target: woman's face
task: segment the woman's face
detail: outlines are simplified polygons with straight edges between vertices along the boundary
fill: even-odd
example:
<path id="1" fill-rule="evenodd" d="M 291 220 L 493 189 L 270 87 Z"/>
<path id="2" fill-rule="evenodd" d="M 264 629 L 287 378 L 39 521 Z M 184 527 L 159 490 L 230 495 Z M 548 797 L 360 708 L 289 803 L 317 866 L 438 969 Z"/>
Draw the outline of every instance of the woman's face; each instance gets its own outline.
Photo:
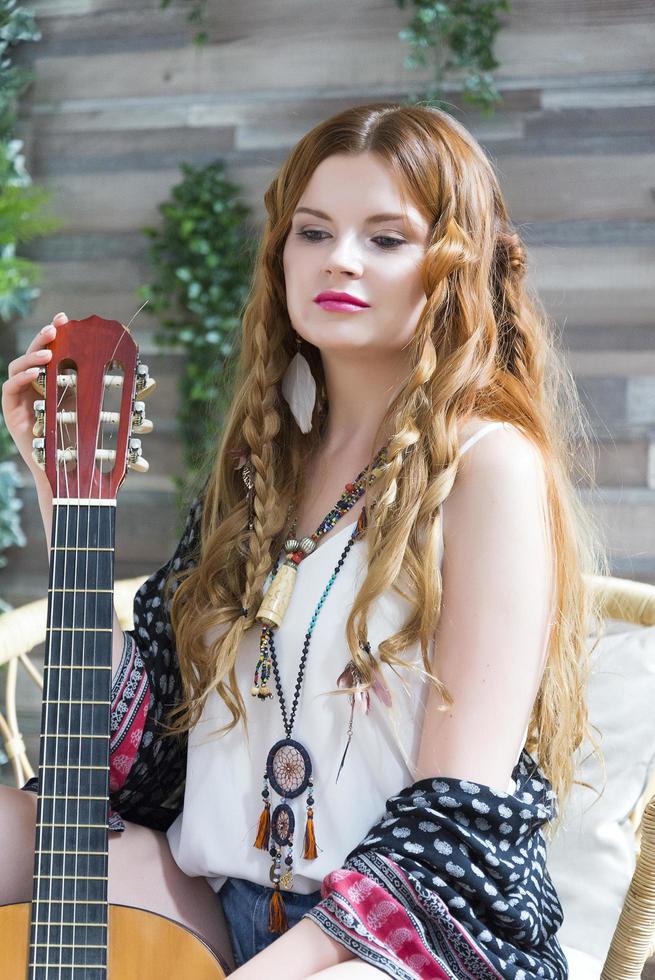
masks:
<path id="1" fill-rule="evenodd" d="M 298 334 L 326 354 L 331 351 L 370 354 L 398 351 L 408 344 L 415 332 L 426 298 L 421 282 L 420 269 L 430 233 L 428 222 L 410 201 L 405 219 L 400 195 L 392 175 L 377 155 L 368 152 L 355 156 L 336 154 L 324 159 L 314 172 L 298 204 L 283 251 L 283 262 L 288 310 L 291 323 Z M 370 305 L 355 311 L 337 311 L 320 306 L 314 298 L 323 291 L 346 292 Z"/>

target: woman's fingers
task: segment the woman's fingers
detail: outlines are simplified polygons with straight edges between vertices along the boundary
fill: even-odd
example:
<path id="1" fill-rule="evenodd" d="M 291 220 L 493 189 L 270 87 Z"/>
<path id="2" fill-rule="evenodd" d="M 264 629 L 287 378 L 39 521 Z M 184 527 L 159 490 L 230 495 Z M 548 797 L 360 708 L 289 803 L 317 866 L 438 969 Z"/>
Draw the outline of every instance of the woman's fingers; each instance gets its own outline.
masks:
<path id="1" fill-rule="evenodd" d="M 33 339 L 27 349 L 26 354 L 41 348 L 46 344 L 52 341 L 56 335 L 56 329 L 51 322 L 43 327 Z"/>
<path id="2" fill-rule="evenodd" d="M 25 372 L 34 367 L 47 363 L 50 359 L 52 355 L 52 351 L 48 349 L 37 349 L 20 356 L 10 363 L 8 374 L 10 379 L 18 375 L 25 374 Z"/>
<path id="3" fill-rule="evenodd" d="M 32 367 L 47 363 L 51 356 L 51 351 L 44 346 L 55 340 L 57 326 L 67 322 L 68 318 L 65 313 L 58 313 L 51 323 L 45 325 L 36 335 L 28 347 L 26 353 L 11 361 L 8 366 L 8 377 L 11 378 L 18 374 L 23 374 Z"/>
<path id="4" fill-rule="evenodd" d="M 8 365 L 8 376 L 2 387 L 4 392 L 9 395 L 16 394 L 31 383 L 38 375 L 39 369 L 49 361 L 53 353 L 46 345 L 55 340 L 57 328 L 69 319 L 64 312 L 56 314 L 51 323 L 45 325 L 35 336 L 24 354 L 12 360 Z"/>
<path id="5" fill-rule="evenodd" d="M 27 353 L 40 348 L 45 344 L 52 342 L 56 335 L 56 327 L 68 321 L 68 318 L 65 313 L 58 313 L 49 324 L 45 325 L 34 338 L 27 349 Z"/>

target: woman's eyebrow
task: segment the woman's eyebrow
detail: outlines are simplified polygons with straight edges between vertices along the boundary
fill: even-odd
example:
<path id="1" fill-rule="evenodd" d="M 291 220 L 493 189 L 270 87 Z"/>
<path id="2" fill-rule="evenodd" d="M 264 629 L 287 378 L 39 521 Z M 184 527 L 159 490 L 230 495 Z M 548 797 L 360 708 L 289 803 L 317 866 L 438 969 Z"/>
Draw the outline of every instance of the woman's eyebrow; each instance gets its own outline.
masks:
<path id="1" fill-rule="evenodd" d="M 372 215 L 365 219 L 365 223 L 374 223 L 382 221 L 395 220 L 399 220 L 411 223 L 410 219 L 406 216 L 402 214 L 388 213 L 381 213 Z M 303 207 L 299 207 L 293 214 L 306 213 L 327 220 L 332 220 L 328 214 L 320 210 Z"/>

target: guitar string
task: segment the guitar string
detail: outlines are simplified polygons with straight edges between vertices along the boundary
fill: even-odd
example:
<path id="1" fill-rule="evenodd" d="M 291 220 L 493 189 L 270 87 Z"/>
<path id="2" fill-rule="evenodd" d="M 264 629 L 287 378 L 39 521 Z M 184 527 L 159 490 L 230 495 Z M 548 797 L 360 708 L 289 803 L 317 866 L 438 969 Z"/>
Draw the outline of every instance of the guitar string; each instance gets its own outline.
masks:
<path id="1" fill-rule="evenodd" d="M 102 924 L 104 927 L 103 933 L 104 937 L 103 942 L 104 946 L 105 968 L 108 966 L 108 900 L 108 836 L 106 830 L 103 833 L 103 839 L 105 843 L 105 848 L 103 851 L 104 858 L 103 863 L 103 872 L 107 877 L 105 884 L 106 892 L 104 896 L 105 900 L 105 919 Z M 96 528 L 96 542 L 97 548 L 96 552 L 95 575 L 95 588 L 99 589 L 100 547 L 100 540 L 101 512 L 107 511 L 102 518 L 105 522 L 105 530 L 111 525 L 111 517 L 108 510 L 97 503 L 96 508 L 97 523 Z M 102 483 L 104 475 L 102 453 L 98 461 L 98 500 L 103 498 L 103 488 Z M 98 426 L 96 433 L 94 444 L 98 446 L 98 433 L 100 433 L 100 450 L 104 449 L 104 443 L 105 427 L 101 420 L 101 414 L 98 415 Z M 96 670 L 94 669 L 92 673 L 92 699 L 93 701 L 91 718 L 92 717 L 95 724 L 96 701 L 95 689 L 96 687 Z M 105 702 L 107 695 L 106 686 L 106 682 L 103 678 L 103 682 L 101 687 L 103 704 L 101 708 L 104 719 L 106 710 Z M 102 382 L 102 388 L 101 413 L 105 406 L 105 394 L 108 390 L 105 386 L 105 370 L 103 367 Z M 94 607 L 95 613 L 95 620 L 94 624 L 97 628 L 98 616 L 98 603 L 100 594 L 96 590 Z M 94 630 L 93 637 L 93 656 L 92 661 L 95 668 L 96 663 L 96 648 L 97 634 Z M 103 761 L 108 761 L 109 739 L 103 751 Z M 103 807 L 104 822 L 106 827 L 108 812 L 105 813 Z M 109 675 L 110 697 L 111 691 L 111 681 L 112 673 L 110 670 Z M 112 629 L 110 643 L 113 651 L 113 631 Z M 107 461 L 109 468 L 107 473 L 112 473 L 112 467 L 109 465 L 111 461 Z M 108 736 L 111 732 L 110 718 L 108 724 Z M 111 598 L 111 607 L 113 611 L 113 592 Z M 90 511 L 90 504 L 91 492 L 89 495 L 89 513 Z M 109 561 L 113 563 L 113 553 Z M 88 938 L 88 932 L 85 932 L 85 939 Z M 85 950 L 88 949 L 88 942 L 85 946 Z M 110 397 L 109 401 L 111 405 L 112 400 Z M 87 523 L 90 524 L 90 517 Z M 88 543 L 88 533 L 87 535 L 87 545 Z M 108 536 L 108 546 L 110 544 Z M 113 614 L 112 616 L 112 626 L 113 624 Z M 86 951 L 85 953 L 85 963 L 86 961 Z M 110 657 L 110 665 L 112 661 Z"/>
<path id="2" fill-rule="evenodd" d="M 80 884 L 78 876 L 78 862 L 81 830 L 80 825 L 80 814 L 81 802 L 80 785 L 83 737 L 76 739 L 78 747 L 77 761 L 78 765 L 78 784 L 76 798 L 77 815 L 75 835 L 73 883 L 73 894 L 75 901 L 74 913 L 77 911 L 78 888 Z M 78 365 L 75 420 L 76 424 L 75 443 L 77 448 L 76 471 L 77 499 L 76 560 L 79 561 L 79 539 L 82 495 L 80 481 L 80 466 L 81 460 L 79 430 L 79 365 Z M 78 724 L 80 735 L 83 733 L 84 697 L 85 654 L 86 650 L 85 633 L 81 633 L 79 658 L 81 669 L 79 720 Z M 72 955 L 71 960 L 73 966 L 77 965 L 78 946 L 75 936 L 77 928 L 73 925 Z M 73 626 L 76 622 L 77 580 L 77 566 L 76 568 L 73 607 Z M 88 585 L 88 549 L 85 553 L 84 585 Z M 85 613 L 89 594 L 85 591 L 82 595 L 84 607 L 83 626 L 85 626 Z M 91 823 L 91 800 L 86 800 L 87 818 L 86 822 Z M 84 901 L 88 903 L 89 877 L 84 882 Z M 84 946 L 84 976 L 87 972 L 87 945 L 85 941 Z M 90 850 L 91 827 L 86 827 L 87 850 Z M 71 661 L 75 652 L 74 631 L 71 651 Z M 87 514 L 87 549 L 89 544 L 88 535 L 88 524 L 89 514 Z M 77 922 L 77 914 L 73 914 L 71 921 Z M 93 705 L 89 705 L 91 709 L 90 715 L 93 716 Z M 91 465 L 91 480 L 94 466 Z"/>
<path id="3" fill-rule="evenodd" d="M 94 454 L 90 469 L 90 483 L 85 493 L 87 504 L 87 516 L 85 566 L 85 582 L 88 587 L 90 532 L 91 502 L 93 495 L 93 480 L 96 462 L 95 449 L 98 445 L 98 431 L 104 432 L 101 421 L 101 413 L 104 408 L 105 387 L 104 382 L 105 376 L 103 368 L 101 387 L 101 403 L 94 443 Z M 100 533 L 100 504 L 95 505 L 97 521 L 96 538 L 95 588 L 98 588 Z M 83 668 L 88 664 L 85 658 L 86 648 L 86 625 L 87 605 L 89 601 L 89 594 L 86 590 L 84 597 L 82 648 L 81 658 Z M 90 718 L 92 733 L 95 733 L 96 710 L 95 683 L 95 668 L 92 672 Z M 88 903 L 90 886 L 89 867 L 92 855 L 87 854 L 87 875 L 85 879 L 85 902 Z M 102 499 L 102 460 L 99 458 L 98 500 Z M 91 664 L 94 669 L 96 665 L 96 633 L 94 632 L 92 642 L 92 655 Z M 89 948 L 87 930 L 85 934 L 84 949 L 84 966 L 86 971 Z M 90 799 L 87 803 L 89 823 L 93 822 L 90 816 L 95 809 Z M 91 851 L 91 827 L 87 828 L 88 850 Z M 75 863 L 75 888 L 78 884 L 77 871 L 77 860 L 78 854 L 76 848 Z M 97 611 L 98 593 L 94 592 L 95 597 L 96 625 L 97 627 Z M 73 960 L 78 952 L 78 945 L 74 940 Z M 83 706 L 80 708 L 80 727 L 82 727 L 82 718 Z M 78 475 L 79 473 L 79 435 L 78 437 Z M 89 791 L 91 782 L 91 774 L 93 770 L 89 770 Z M 84 668 L 82 674 L 84 679 L 86 675 Z M 79 780 L 78 782 L 78 800 L 79 798 Z M 78 499 L 83 499 L 78 492 Z M 95 757 L 91 750 L 90 757 Z"/>
<path id="4" fill-rule="evenodd" d="M 66 893 L 66 873 L 68 853 L 67 840 L 69 833 L 69 786 L 72 718 L 73 714 L 73 670 L 75 639 L 75 631 L 73 627 L 70 639 L 69 699 L 67 728 L 69 735 L 67 739 L 63 837 L 62 874 L 61 896 L 63 900 Z M 75 549 L 73 553 L 72 598 L 71 624 L 74 628 L 76 621 L 77 583 L 79 568 L 79 503 L 76 507 L 75 538 Z M 79 431 L 78 422 L 79 370 L 76 364 L 75 373 L 75 438 L 74 443 L 77 448 L 77 457 L 75 465 L 75 484 L 77 500 L 80 499 L 79 462 Z M 72 882 L 73 900 L 77 900 L 77 853 L 79 845 L 79 836 L 80 804 L 78 791 L 76 803 L 74 878 Z M 68 473 L 65 457 L 63 464 L 66 477 L 67 503 L 66 507 L 67 521 L 66 525 L 65 562 L 68 562 L 69 540 L 69 521 L 72 507 L 68 490 Z M 61 964 L 63 957 L 63 926 L 59 928 L 60 941 L 58 978 L 61 980 Z M 64 632 L 63 627 L 60 651 L 60 665 L 63 664 Z M 65 921 L 64 902 L 60 903 L 60 921 Z M 62 628 L 64 617 L 63 613 L 67 594 L 62 591 Z M 81 750 L 81 738 L 76 738 L 78 761 Z M 73 940 L 72 948 L 71 963 L 75 965 L 75 945 Z M 76 921 L 77 904 L 73 904 L 72 922 Z M 84 705 L 80 704 L 79 727 L 81 732 L 81 716 Z M 66 572 L 61 586 L 65 589 L 68 578 Z M 64 442 L 62 423 L 62 443 Z M 68 447 L 64 444 L 64 452 Z"/>
<path id="5" fill-rule="evenodd" d="M 48 679 L 46 690 L 45 733 L 43 755 L 44 763 L 47 759 L 50 742 L 49 717 L 52 684 L 51 679 L 54 666 L 54 644 L 51 622 Z M 56 505 L 52 583 L 53 591 L 51 600 L 52 620 L 54 620 L 55 592 L 59 569 L 57 545 L 59 541 L 60 502 Z M 52 891 L 53 877 L 52 866 L 54 855 L 50 853 L 50 870 L 48 888 L 48 902 L 46 942 L 46 966 L 55 965 L 50 963 L 52 922 Z M 54 851 L 56 795 L 53 791 L 50 836 L 50 851 Z M 55 437 L 54 444 L 57 494 L 58 502 L 61 498 L 61 478 Z M 59 412 L 60 402 L 57 387 L 57 365 L 54 371 L 55 387 L 55 434 L 57 427 L 57 416 Z M 62 597 L 59 649 L 59 661 L 61 665 L 61 653 L 63 642 L 64 609 L 63 604 L 65 592 Z M 54 764 L 53 773 L 56 787 L 56 771 L 58 763 L 59 746 L 55 733 L 54 738 Z M 43 798 L 45 781 L 45 777 L 41 783 L 42 801 L 41 839 L 43 832 L 43 812 L 48 808 Z M 57 683 L 57 701 L 61 702 L 61 669 L 59 669 Z M 66 579 L 67 548 L 63 551 L 63 578 Z M 68 542 L 68 522 L 69 518 L 67 509 L 65 533 Z M 64 467 L 65 482 L 68 487 L 68 474 Z M 35 965 L 38 958 L 36 946 L 34 959 Z M 40 868 L 43 857 L 42 853 L 38 863 Z M 63 440 L 63 430 L 60 428 L 60 436 Z M 62 401 L 66 390 L 63 389 L 61 397 Z M 44 775 L 49 770 L 44 767 Z M 59 931 L 61 945 L 61 925 Z"/>
<path id="6" fill-rule="evenodd" d="M 48 942 L 46 959 L 49 966 L 55 964 L 50 964 L 50 937 L 52 932 L 51 923 L 53 906 L 52 901 L 52 889 L 53 881 L 52 864 L 54 855 L 50 854 L 50 863 L 49 894 L 48 909 Z M 58 659 L 61 666 L 64 638 L 63 632 L 64 618 L 64 593 L 62 593 L 60 632 L 58 651 Z M 51 842 L 50 850 L 54 850 L 54 846 L 57 800 L 53 790 L 52 811 L 51 819 L 52 823 L 50 838 Z M 58 731 L 54 736 L 55 769 L 53 771 L 56 787 L 56 773 L 59 763 L 59 748 Z M 68 548 L 63 550 L 63 569 L 62 573 L 64 583 L 67 577 Z M 57 690 L 57 702 L 61 703 L 61 688 L 62 672 L 61 667 L 58 671 Z M 54 589 L 56 586 L 59 551 L 55 550 L 53 584 Z M 57 474 L 58 498 L 60 486 L 60 472 L 57 454 L 55 447 L 55 463 Z M 65 535 L 65 542 L 67 545 L 69 532 L 69 508 L 66 512 Z M 60 405 L 57 386 L 57 373 L 55 369 L 55 404 Z M 64 465 L 64 475 L 68 494 L 68 473 Z M 63 443 L 63 424 L 60 419 L 60 437 Z M 59 542 L 59 531 L 55 536 L 55 548 Z M 50 664 L 54 659 L 54 652 L 51 648 L 50 655 Z M 59 931 L 59 945 L 61 945 L 61 925 Z M 57 414 L 60 410 L 58 406 L 55 416 L 55 430 Z M 62 389 L 61 401 L 65 395 L 65 389 Z M 63 908 L 60 908 L 60 922 L 63 912 Z M 62 881 L 62 898 L 63 896 L 63 879 Z M 61 505 L 58 503 L 58 513 Z M 67 821 L 64 816 L 64 826 Z"/>
<path id="7" fill-rule="evenodd" d="M 44 901 L 42 893 L 43 830 L 45 802 L 43 798 L 43 782 L 40 786 L 41 802 L 41 813 L 37 812 L 38 832 L 35 836 L 36 855 L 35 856 L 34 888 L 37 923 L 43 921 L 41 915 L 41 905 Z M 44 679 L 44 702 L 42 718 L 42 728 L 43 744 L 40 748 L 40 757 L 45 764 L 47 758 L 48 736 L 48 719 L 50 703 L 49 695 L 51 671 L 48 671 Z M 31 930 L 34 940 L 34 948 L 29 967 L 31 980 L 36 978 L 37 943 L 41 926 L 37 925 Z M 47 636 L 52 647 L 52 630 L 54 615 L 54 591 L 50 596 L 47 627 Z M 48 921 L 46 929 L 46 962 L 49 962 L 50 918 L 48 909 Z M 53 508 L 54 527 L 54 540 L 57 541 L 59 513 L 58 506 Z M 53 556 L 51 547 L 51 579 L 54 588 L 56 551 Z M 52 650 L 45 649 L 46 660 L 52 661 Z M 57 469 L 56 478 L 58 496 L 59 484 L 59 475 Z M 53 538 L 51 533 L 51 546 Z"/>

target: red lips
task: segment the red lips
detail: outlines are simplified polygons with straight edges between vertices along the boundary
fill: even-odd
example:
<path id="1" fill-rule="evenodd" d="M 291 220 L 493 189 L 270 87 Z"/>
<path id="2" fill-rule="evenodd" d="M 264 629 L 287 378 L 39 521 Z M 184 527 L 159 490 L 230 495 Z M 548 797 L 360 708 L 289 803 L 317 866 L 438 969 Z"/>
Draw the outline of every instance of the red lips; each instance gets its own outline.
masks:
<path id="1" fill-rule="evenodd" d="M 331 301 L 349 303 L 364 307 L 371 305 L 364 301 L 350 294 L 344 292 L 330 291 L 325 291 L 318 294 L 313 300 L 318 303 L 331 300 Z"/>

